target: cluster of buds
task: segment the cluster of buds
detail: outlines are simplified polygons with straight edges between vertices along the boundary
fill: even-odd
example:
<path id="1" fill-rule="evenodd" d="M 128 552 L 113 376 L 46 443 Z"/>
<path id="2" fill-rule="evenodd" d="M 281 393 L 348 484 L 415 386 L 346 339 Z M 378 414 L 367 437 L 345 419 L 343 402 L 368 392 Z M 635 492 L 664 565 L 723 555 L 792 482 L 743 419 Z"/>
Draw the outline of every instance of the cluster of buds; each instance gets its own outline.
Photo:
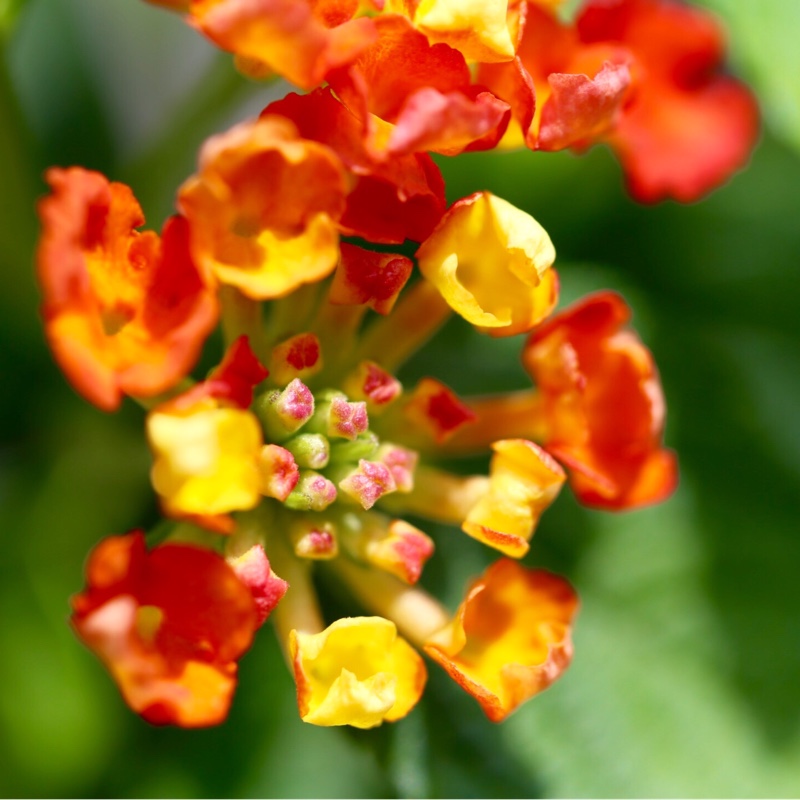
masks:
<path id="1" fill-rule="evenodd" d="M 145 219 L 131 189 L 80 167 L 48 171 L 51 192 L 40 204 L 43 231 L 38 258 L 46 332 L 56 359 L 77 391 L 103 410 L 114 411 L 127 394 L 146 408 L 152 484 L 168 522 L 146 537 L 139 531 L 101 541 L 88 560 L 86 589 L 73 599 L 73 628 L 107 665 L 129 706 L 153 723 L 203 727 L 225 719 L 235 686 L 238 660 L 269 617 L 295 678 L 300 715 L 307 723 L 367 728 L 408 715 L 423 693 L 427 672 L 419 649 L 444 668 L 498 722 L 556 679 L 570 663 L 577 596 L 565 578 L 521 565 L 539 520 L 567 479 L 580 502 L 596 508 L 629 509 L 664 500 L 678 482 L 675 456 L 662 446 L 665 406 L 653 357 L 628 325 L 630 310 L 619 295 L 601 291 L 554 315 L 559 287 L 551 238 L 533 217 L 485 191 L 446 205 L 443 179 L 431 155 L 518 145 L 547 151 L 607 142 L 619 153 L 633 194 L 641 200 L 697 198 L 744 162 L 755 137 L 757 115 L 748 91 L 720 71 L 721 35 L 707 15 L 669 0 L 590 0 L 571 24 L 557 18 L 551 1 L 150 0 L 180 12 L 215 44 L 234 53 L 237 67 L 250 77 L 282 76 L 306 91 L 268 105 L 260 115 L 206 141 L 196 171 L 177 191 L 176 213 L 158 233 L 138 231 Z M 525 335 L 520 354 L 532 388 L 482 397 L 461 397 L 433 376 L 404 388 L 396 372 L 454 312 L 489 336 Z M 424 520 L 453 525 L 503 555 L 472 583 L 454 614 L 416 583 L 435 547 Z M 320 572 L 339 583 L 366 615 L 327 620 L 314 584 Z M 189 375 L 218 321 L 227 346 L 222 362 L 200 381 Z M 487 475 L 453 472 L 453 458 L 491 451 Z M 389 251 L 401 243 L 413 257 Z"/>

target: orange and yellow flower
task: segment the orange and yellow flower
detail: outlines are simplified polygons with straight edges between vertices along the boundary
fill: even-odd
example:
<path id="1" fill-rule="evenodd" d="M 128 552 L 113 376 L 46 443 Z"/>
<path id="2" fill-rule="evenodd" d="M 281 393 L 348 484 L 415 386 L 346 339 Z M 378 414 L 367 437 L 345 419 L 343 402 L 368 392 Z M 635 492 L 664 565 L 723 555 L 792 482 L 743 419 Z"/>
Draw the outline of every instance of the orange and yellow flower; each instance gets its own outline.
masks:
<path id="1" fill-rule="evenodd" d="M 252 299 L 269 299 L 284 296 L 303 284 L 320 280 L 334 271 L 338 258 L 338 221 L 343 212 L 346 187 L 343 166 L 334 152 L 319 143 L 300 138 L 291 122 L 282 117 L 272 116 L 241 124 L 206 141 L 200 156 L 200 170 L 180 188 L 178 202 L 190 225 L 192 248 L 197 260 L 221 282 L 233 286 Z"/>
<path id="2" fill-rule="evenodd" d="M 93 550 L 87 565 L 87 589 L 72 599 L 74 629 L 83 642 L 97 654 L 114 677 L 127 704 L 151 723 L 197 727 L 217 724 L 226 717 L 236 683 L 237 662 L 250 645 L 259 620 L 252 594 L 220 556 L 207 550 L 184 544 L 166 544 L 148 552 L 141 532 L 126 535 L 105 539 Z"/>
<path id="3" fill-rule="evenodd" d="M 441 665 L 458 684 L 477 699 L 486 715 L 494 722 L 502 721 L 520 705 L 547 687 L 563 673 L 572 658 L 572 622 L 578 606 L 577 597 L 567 581 L 544 570 L 529 570 L 508 559 L 501 559 L 495 563 L 473 584 L 449 625 L 429 639 L 425 646 L 426 653 Z"/>
<path id="4" fill-rule="evenodd" d="M 145 222 L 141 209 L 128 186 L 110 182 L 98 172 L 75 168 L 49 170 L 46 177 L 53 191 L 38 205 L 43 227 L 38 253 L 39 279 L 43 295 L 42 311 L 47 337 L 56 359 L 75 388 L 94 404 L 107 411 L 117 409 L 124 394 L 147 397 L 162 393 L 179 382 L 194 365 L 206 337 L 217 322 L 218 308 L 214 286 L 189 253 L 187 220 L 177 216 L 168 221 L 161 237 L 152 231 L 140 232 L 134 230 Z"/>

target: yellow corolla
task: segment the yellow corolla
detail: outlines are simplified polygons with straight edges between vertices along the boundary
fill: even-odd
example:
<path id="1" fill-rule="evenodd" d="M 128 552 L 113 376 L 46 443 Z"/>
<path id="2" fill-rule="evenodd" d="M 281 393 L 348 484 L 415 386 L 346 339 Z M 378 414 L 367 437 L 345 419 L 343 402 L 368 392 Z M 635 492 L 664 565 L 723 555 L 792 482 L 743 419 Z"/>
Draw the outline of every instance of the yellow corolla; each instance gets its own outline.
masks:
<path id="1" fill-rule="evenodd" d="M 417 5 L 404 0 L 388 0 L 385 10 L 403 13 L 413 9 L 412 17 L 415 26 L 424 33 L 431 43 L 443 42 L 458 50 L 468 59 L 486 63 L 510 61 L 516 55 L 507 21 L 508 0 L 422 0 Z"/>
<path id="2" fill-rule="evenodd" d="M 566 478 L 564 471 L 548 453 L 532 442 L 522 439 L 508 439 L 493 443 L 494 454 L 490 466 L 489 491 L 470 510 L 462 526 L 466 533 L 509 556 L 520 558 L 527 553 L 530 541 L 541 514 L 553 502 Z"/>
<path id="3" fill-rule="evenodd" d="M 549 686 L 569 665 L 572 655 L 571 624 L 578 607 L 577 595 L 567 581 L 546 571 L 526 569 L 508 558 L 493 563 L 472 586 L 450 624 L 429 639 L 425 646 L 426 653 L 440 664 L 458 684 L 477 699 L 487 716 L 494 722 L 502 721 L 522 703 Z"/>
<path id="4" fill-rule="evenodd" d="M 471 323 L 493 335 L 506 336 L 528 331 L 552 311 L 558 299 L 558 280 L 552 265 L 555 259 L 555 250 L 545 229 L 530 215 L 488 192 L 480 192 L 457 201 L 443 217 L 438 226 L 417 252 L 419 267 L 424 276 L 434 284 L 450 307 Z"/>
<path id="5" fill-rule="evenodd" d="M 147 417 L 147 436 L 155 458 L 151 473 L 153 486 L 162 498 L 166 512 L 174 514 L 210 516 L 254 507 L 260 499 L 260 478 L 258 458 L 262 445 L 262 434 L 255 416 L 248 411 L 219 405 L 215 400 L 206 399 L 186 409 L 155 410 Z"/>
<path id="6" fill-rule="evenodd" d="M 289 645 L 297 686 L 298 704 L 301 717 L 305 722 L 321 726 L 350 725 L 360 728 L 371 728 L 385 721 L 394 721 L 407 715 L 421 697 L 427 676 L 423 660 L 405 640 L 397 636 L 395 624 L 381 617 L 355 617 L 339 619 L 322 632 L 313 634 L 291 631 Z"/>

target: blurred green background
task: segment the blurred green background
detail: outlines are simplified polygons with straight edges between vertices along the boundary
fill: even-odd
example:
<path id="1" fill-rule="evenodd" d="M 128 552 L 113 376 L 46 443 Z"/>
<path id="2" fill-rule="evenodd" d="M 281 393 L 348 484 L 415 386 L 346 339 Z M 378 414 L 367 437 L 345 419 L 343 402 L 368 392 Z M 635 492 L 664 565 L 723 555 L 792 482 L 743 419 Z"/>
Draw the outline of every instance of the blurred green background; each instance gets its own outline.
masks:
<path id="1" fill-rule="evenodd" d="M 138 0 L 0 0 L 0 551 L 0 795 L 5 796 L 476 796 L 797 796 L 800 792 L 800 363 L 798 295 L 800 260 L 800 5 L 792 0 L 707 0 L 730 27 L 733 64 L 755 87 L 764 107 L 765 129 L 749 168 L 701 204 L 638 207 L 626 198 L 615 161 L 600 147 L 580 159 L 569 154 L 478 154 L 442 161 L 451 199 L 486 188 L 528 210 L 544 224 L 557 246 L 565 302 L 600 287 L 621 290 L 635 309 L 635 324 L 657 357 L 669 405 L 667 442 L 679 452 L 683 481 L 674 499 L 658 508 L 616 515 L 585 512 L 565 491 L 543 520 L 526 562 L 566 573 L 582 596 L 574 664 L 561 681 L 498 727 L 487 722 L 475 703 L 432 666 L 426 698 L 407 720 L 370 732 L 313 728 L 298 721 L 293 686 L 269 629 L 241 663 L 241 681 L 230 719 L 220 728 L 204 731 L 156 730 L 129 713 L 97 661 L 73 637 L 67 625 L 68 597 L 82 586 L 82 565 L 89 548 L 103 536 L 151 523 L 155 516 L 140 410 L 128 403 L 118 415 L 106 416 L 73 395 L 44 346 L 31 261 L 38 228 L 33 211 L 46 165 L 81 164 L 133 185 L 152 226 L 158 229 L 205 136 L 257 111 L 283 89 L 249 84 L 179 19 Z M 465 392 L 520 386 L 519 340 L 488 340 L 453 322 L 403 375 L 434 374 Z M 478 573 L 492 557 L 468 537 L 442 531 L 424 583 L 454 608 L 467 578 Z"/>

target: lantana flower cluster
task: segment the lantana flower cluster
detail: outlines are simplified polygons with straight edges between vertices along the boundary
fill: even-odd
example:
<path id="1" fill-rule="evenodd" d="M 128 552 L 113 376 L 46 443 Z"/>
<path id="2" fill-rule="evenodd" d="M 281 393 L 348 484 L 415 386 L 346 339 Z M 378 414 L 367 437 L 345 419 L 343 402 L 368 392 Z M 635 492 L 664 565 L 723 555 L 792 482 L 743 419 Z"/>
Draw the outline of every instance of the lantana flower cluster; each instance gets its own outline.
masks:
<path id="1" fill-rule="evenodd" d="M 52 192 L 39 203 L 43 229 L 38 258 L 46 334 L 57 361 L 76 390 L 103 411 L 115 411 L 126 395 L 144 406 L 152 485 L 168 525 L 102 540 L 88 558 L 85 590 L 72 599 L 74 631 L 105 663 L 129 706 L 152 723 L 197 727 L 222 722 L 233 698 L 238 662 L 267 618 L 273 623 L 295 680 L 300 717 L 308 723 L 368 728 L 408 715 L 423 693 L 427 672 L 422 651 L 476 699 L 490 720 L 499 721 L 558 678 L 570 663 L 577 596 L 565 578 L 521 564 L 541 516 L 567 481 L 580 503 L 619 511 L 665 500 L 677 485 L 676 456 L 662 445 L 666 409 L 653 357 L 630 326 L 631 311 L 618 293 L 600 291 L 559 312 L 554 246 L 544 228 L 528 214 L 485 190 L 446 204 L 444 180 L 432 155 L 521 146 L 548 151 L 606 143 L 617 153 L 635 199 L 694 201 L 745 163 L 757 132 L 757 109 L 747 89 L 722 71 L 723 37 L 711 16 L 671 0 L 589 0 L 569 22 L 546 0 L 150 0 L 181 15 L 255 80 L 280 76 L 301 90 L 267 106 L 262 113 L 206 140 L 160 234 L 148 229 L 132 189 L 82 167 L 52 168 L 46 176 Z M 455 313 L 492 338 L 521 335 L 521 359 L 532 386 L 517 392 L 463 398 L 433 375 L 405 387 L 396 377 L 400 368 Z M 500 554 L 452 612 L 417 583 L 436 546 L 425 520 L 452 525 Z M 315 582 L 322 571 L 340 584 L 362 615 L 330 620 L 319 604 Z M 205 341 L 221 325 L 225 356 L 203 379 L 191 377 Z M 447 467 L 457 455 L 492 453 L 486 474 L 464 475 Z"/>

